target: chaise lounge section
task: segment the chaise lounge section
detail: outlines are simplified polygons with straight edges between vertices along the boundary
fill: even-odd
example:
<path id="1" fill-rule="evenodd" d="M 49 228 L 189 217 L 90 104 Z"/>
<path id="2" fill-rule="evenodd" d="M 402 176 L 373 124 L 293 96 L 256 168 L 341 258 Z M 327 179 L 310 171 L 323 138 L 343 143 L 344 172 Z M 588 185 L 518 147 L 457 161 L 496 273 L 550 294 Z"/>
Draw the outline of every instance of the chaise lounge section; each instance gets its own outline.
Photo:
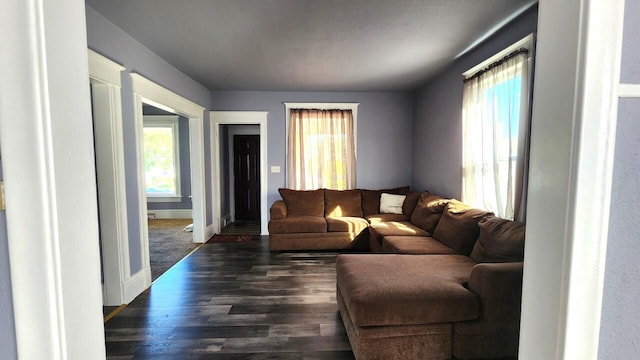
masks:
<path id="1" fill-rule="evenodd" d="M 460 228 L 450 228 L 454 233 L 442 235 L 442 230 L 436 227 L 433 237 L 411 236 L 383 237 L 383 245 L 390 239 L 403 246 L 409 243 L 419 255 L 399 254 L 339 255 L 337 259 L 337 299 L 341 315 L 356 359 L 475 359 L 512 357 L 517 356 L 521 299 L 524 237 L 524 224 L 485 214 L 476 220 L 480 212 L 474 209 L 463 212 L 449 202 L 439 223 L 448 226 L 446 218 L 453 214 L 449 208 L 456 208 L 457 222 L 467 222 Z M 477 238 L 473 240 L 471 250 L 467 253 L 469 238 L 456 244 L 439 242 L 453 234 L 460 241 L 464 235 L 460 229 L 466 227 L 467 236 L 472 236 L 474 221 L 478 230 Z"/>

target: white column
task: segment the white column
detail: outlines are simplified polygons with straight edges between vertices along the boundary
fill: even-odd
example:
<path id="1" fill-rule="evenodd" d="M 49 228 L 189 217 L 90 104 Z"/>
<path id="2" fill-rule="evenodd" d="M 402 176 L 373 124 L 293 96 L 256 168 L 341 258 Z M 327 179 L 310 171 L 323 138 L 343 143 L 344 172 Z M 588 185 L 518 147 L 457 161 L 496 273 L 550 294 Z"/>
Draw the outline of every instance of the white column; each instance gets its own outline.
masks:
<path id="1" fill-rule="evenodd" d="M 3 50 L 0 59 L 0 142 L 4 171 L 10 260 L 18 355 L 20 359 L 100 359 L 105 357 L 101 304 L 100 267 L 94 157 L 93 149 L 84 2 L 80 0 L 3 0 L 0 4 L 0 43 Z"/>
<path id="2" fill-rule="evenodd" d="M 527 225 L 519 359 L 596 359 L 599 331 L 615 137 L 617 101 L 617 84 L 619 76 L 622 13 L 623 1 L 587 0 L 541 0 L 539 7 L 538 36 L 531 141 L 531 155 L 527 213 Z"/>

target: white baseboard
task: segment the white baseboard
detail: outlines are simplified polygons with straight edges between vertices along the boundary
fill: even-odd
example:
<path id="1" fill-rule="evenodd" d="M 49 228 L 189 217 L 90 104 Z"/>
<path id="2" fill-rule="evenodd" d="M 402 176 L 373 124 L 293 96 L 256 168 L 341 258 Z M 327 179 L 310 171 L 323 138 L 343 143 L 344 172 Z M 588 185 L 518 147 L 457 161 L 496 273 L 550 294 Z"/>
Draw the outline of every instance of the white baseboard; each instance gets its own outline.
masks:
<path id="1" fill-rule="evenodd" d="M 214 234 L 214 228 L 213 223 L 205 228 L 205 231 L 204 236 L 205 242 L 209 240 Z"/>
<path id="2" fill-rule="evenodd" d="M 232 220 L 231 214 L 227 214 L 221 217 L 221 227 L 224 227 L 229 224 Z"/>
<path id="3" fill-rule="evenodd" d="M 147 213 L 149 219 L 192 219 L 192 209 L 164 209 L 162 210 L 148 210 Z"/>
<path id="4" fill-rule="evenodd" d="M 124 300 L 127 305 L 150 286 L 151 272 L 150 268 L 144 268 L 124 281 Z M 149 280 L 147 284 L 147 279 Z"/>

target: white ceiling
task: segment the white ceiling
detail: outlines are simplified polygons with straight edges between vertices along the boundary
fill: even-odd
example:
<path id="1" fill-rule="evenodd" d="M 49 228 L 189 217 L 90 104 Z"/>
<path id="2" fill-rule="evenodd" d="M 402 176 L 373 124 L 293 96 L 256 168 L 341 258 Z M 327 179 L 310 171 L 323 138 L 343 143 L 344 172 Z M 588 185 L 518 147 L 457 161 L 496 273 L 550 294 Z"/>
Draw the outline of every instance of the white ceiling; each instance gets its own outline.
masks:
<path id="1" fill-rule="evenodd" d="M 211 90 L 284 90 L 307 91 L 403 91 L 416 89 L 475 41 L 504 21 L 536 2 L 531 0 L 202 0 L 86 0 L 86 3 L 162 58 Z"/>

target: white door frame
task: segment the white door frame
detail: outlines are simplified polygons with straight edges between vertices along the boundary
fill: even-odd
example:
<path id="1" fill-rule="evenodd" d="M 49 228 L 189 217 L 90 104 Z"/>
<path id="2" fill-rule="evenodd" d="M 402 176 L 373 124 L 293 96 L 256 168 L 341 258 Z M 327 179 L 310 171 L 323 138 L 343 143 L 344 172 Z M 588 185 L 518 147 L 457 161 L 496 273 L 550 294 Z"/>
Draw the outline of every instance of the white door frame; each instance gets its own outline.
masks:
<path id="1" fill-rule="evenodd" d="M 539 8 L 538 28 L 531 136 L 531 149 L 528 191 L 527 220 L 519 358 L 523 360 L 552 359 L 597 359 L 598 350 L 614 155 L 623 24 L 624 0 L 581 0 L 563 1 L 541 0 Z"/>
<path id="2" fill-rule="evenodd" d="M 0 42 L 3 46 L 3 54 L 0 59 L 0 139 L 5 190 L 8 244 L 17 355 L 21 359 L 105 359 L 104 331 L 101 307 L 99 236 L 95 168 L 84 2 L 73 0 L 61 0 L 44 5 L 42 0 L 2 0 L 0 4 Z M 0 332 L 10 331 L 6 324 L 0 324 Z"/>
<path id="3" fill-rule="evenodd" d="M 145 282 L 148 287 L 151 283 L 151 277 L 149 257 L 149 250 L 146 195 L 145 188 L 143 131 L 143 102 L 159 108 L 188 118 L 189 122 L 191 181 L 192 211 L 193 221 L 193 243 L 205 243 L 206 209 L 204 167 L 204 108 L 157 84 L 136 73 L 132 73 L 135 116 L 136 157 L 138 165 L 139 208 L 140 234 L 142 254 L 142 260 Z"/>
<path id="4" fill-rule="evenodd" d="M 212 146 L 211 148 L 213 163 L 213 178 L 214 190 L 212 195 L 213 209 L 213 220 L 214 232 L 219 233 L 221 228 L 222 217 L 221 210 L 221 178 L 222 171 L 221 166 L 220 143 L 220 125 L 259 125 L 260 129 L 260 148 L 261 206 L 261 235 L 268 235 L 267 224 L 268 226 L 267 213 L 268 209 L 267 198 L 268 181 L 267 162 L 267 118 L 268 112 L 258 111 L 211 111 L 210 113 Z"/>
<path id="5" fill-rule="evenodd" d="M 96 168 L 98 188 L 101 245 L 102 251 L 103 281 L 103 305 L 116 306 L 125 303 L 125 282 L 130 277 L 128 231 L 124 166 L 124 156 L 123 133 L 121 102 L 121 72 L 126 68 L 91 50 L 88 50 L 90 75 L 92 86 L 94 129 L 95 136 Z"/>

